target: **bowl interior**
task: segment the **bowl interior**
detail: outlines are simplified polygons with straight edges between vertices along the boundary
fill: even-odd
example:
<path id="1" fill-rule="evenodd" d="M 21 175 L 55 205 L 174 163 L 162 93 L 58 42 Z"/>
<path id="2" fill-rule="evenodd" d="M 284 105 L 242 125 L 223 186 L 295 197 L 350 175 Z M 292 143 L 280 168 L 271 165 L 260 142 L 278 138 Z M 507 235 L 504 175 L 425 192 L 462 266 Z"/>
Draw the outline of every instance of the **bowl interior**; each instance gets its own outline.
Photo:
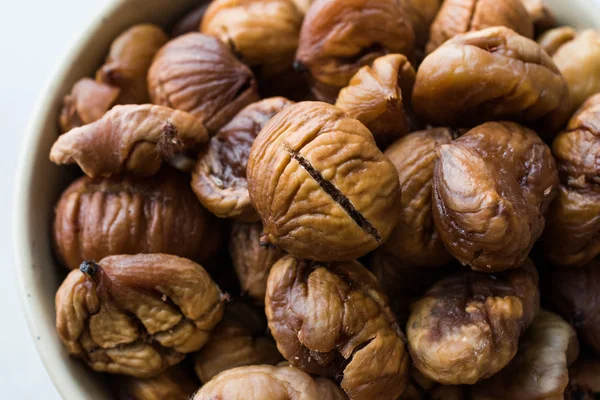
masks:
<path id="1" fill-rule="evenodd" d="M 131 25 L 142 22 L 153 22 L 164 26 L 175 20 L 186 10 L 203 2 L 198 0 L 117 0 L 112 2 L 95 20 L 63 59 L 40 96 L 36 110 L 32 115 L 21 157 L 15 191 L 14 240 L 18 282 L 23 308 L 26 315 L 31 333 L 41 357 L 57 389 L 64 399 L 112 399 L 98 374 L 93 373 L 81 362 L 69 357 L 57 336 L 55 330 L 54 295 L 66 273 L 61 267 L 57 266 L 52 254 L 50 237 L 53 208 L 61 191 L 73 177 L 73 170 L 58 167 L 49 162 L 48 157 L 50 147 L 58 135 L 57 121 L 64 95 L 68 93 L 75 81 L 84 76 L 91 76 L 105 57 L 111 42 L 118 34 Z M 562 22 L 580 29 L 600 26 L 600 0 L 545 0 Z"/>

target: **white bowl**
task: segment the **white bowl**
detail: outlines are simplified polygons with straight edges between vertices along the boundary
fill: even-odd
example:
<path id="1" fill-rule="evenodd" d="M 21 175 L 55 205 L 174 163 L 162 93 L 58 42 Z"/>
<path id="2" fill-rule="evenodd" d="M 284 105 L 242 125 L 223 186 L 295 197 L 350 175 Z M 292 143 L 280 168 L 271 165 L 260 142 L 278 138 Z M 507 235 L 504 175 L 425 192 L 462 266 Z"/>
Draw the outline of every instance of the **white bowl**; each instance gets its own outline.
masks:
<path id="1" fill-rule="evenodd" d="M 26 316 L 31 334 L 44 364 L 59 393 L 67 400 L 96 399 L 111 399 L 110 395 L 100 379 L 82 363 L 70 357 L 61 343 L 55 331 L 54 295 L 65 274 L 65 270 L 56 265 L 52 254 L 50 237 L 53 208 L 61 191 L 68 183 L 73 173 L 67 168 L 59 168 L 48 161 L 49 148 L 58 136 L 57 122 L 62 100 L 78 78 L 91 75 L 101 63 L 107 52 L 111 41 L 127 27 L 140 22 L 151 22 L 163 25 L 173 21 L 186 9 L 201 2 L 192 0 L 116 0 L 111 2 L 78 39 L 66 55 L 42 92 L 25 137 L 16 181 L 15 198 L 14 240 L 18 282 L 23 312 Z M 600 0 L 546 0 L 561 22 L 579 28 L 600 27 Z"/>

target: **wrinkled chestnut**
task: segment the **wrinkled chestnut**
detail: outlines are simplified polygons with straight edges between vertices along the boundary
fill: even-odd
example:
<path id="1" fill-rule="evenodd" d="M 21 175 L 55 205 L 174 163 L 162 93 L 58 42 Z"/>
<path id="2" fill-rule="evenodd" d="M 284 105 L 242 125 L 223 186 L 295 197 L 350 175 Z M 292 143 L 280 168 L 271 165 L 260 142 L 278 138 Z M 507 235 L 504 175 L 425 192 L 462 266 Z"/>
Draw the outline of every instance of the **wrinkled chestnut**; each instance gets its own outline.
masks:
<path id="1" fill-rule="evenodd" d="M 199 383 L 182 364 L 177 364 L 158 376 L 150 378 L 137 378 L 130 376 L 117 376 L 111 381 L 115 389 L 118 398 L 122 400 L 188 400 L 199 387 Z"/>
<path id="2" fill-rule="evenodd" d="M 201 266 L 186 259 L 163 254 L 147 254 L 143 255 L 105 257 L 98 263 L 86 261 L 81 264 L 80 270 L 72 270 L 56 293 L 56 329 L 61 340 L 70 354 L 82 358 L 94 371 L 124 374 L 142 378 L 155 376 L 183 360 L 185 354 L 199 350 L 208 340 L 211 332 L 223 316 L 223 295 L 207 273 Z"/>
<path id="3" fill-rule="evenodd" d="M 449 39 L 469 31 L 477 31 L 491 27 L 503 26 L 512 29 L 517 33 L 528 38 L 533 38 L 534 33 L 533 22 L 526 8 L 520 0 L 444 0 L 440 10 L 431 26 L 430 38 L 426 48 L 427 53 L 431 53 Z"/>
<path id="4" fill-rule="evenodd" d="M 53 229 L 54 240 L 58 256 L 62 264 L 71 269 L 77 268 L 82 261 L 92 259 L 98 260 L 108 255 L 121 254 L 154 253 L 160 252 L 177 255 L 204 262 L 215 252 L 219 238 L 217 222 L 199 203 L 190 189 L 187 176 L 170 171 L 165 171 L 154 177 L 142 179 L 131 177 L 95 180 L 85 177 L 78 179 L 64 191 L 56 207 Z"/>
<path id="5" fill-rule="evenodd" d="M 59 122 L 61 133 L 67 132 L 74 128 L 91 123 L 101 118 L 115 103 L 119 94 L 119 89 L 102 83 L 97 82 L 89 78 L 82 78 L 74 84 L 71 93 L 64 98 L 61 112 Z"/>
<path id="6" fill-rule="evenodd" d="M 259 67 L 263 75 L 273 75 L 291 67 L 298 44 L 298 39 L 303 16 L 292 0 L 214 0 L 207 9 L 201 24 L 201 32 L 218 38 L 227 45 L 249 65 Z"/>
<path id="7" fill-rule="evenodd" d="M 189 112 L 197 118 L 202 119 L 209 131 L 215 132 L 247 105 L 258 100 L 257 85 L 252 71 L 232 54 L 228 47 L 217 39 L 200 33 L 189 33 L 168 42 L 156 55 L 148 74 L 148 85 L 152 102 L 158 104 Z"/>
<path id="8" fill-rule="evenodd" d="M 506 27 L 494 27 L 483 30 L 459 35 L 448 41 L 427 57 L 419 68 L 413 94 L 414 110 L 428 122 L 439 126 L 472 125 L 491 120 L 510 119 L 525 123 L 535 123 L 545 128 L 539 132 L 551 136 L 569 117 L 571 104 L 567 82 L 551 59 L 536 42 L 521 36 Z"/>
<path id="9" fill-rule="evenodd" d="M 433 214 L 435 226 L 446 247 L 459 261 L 475 270 L 494 272 L 520 267 L 544 229 L 545 221 L 544 216 L 550 203 L 554 199 L 559 181 L 555 162 L 548 147 L 535 132 L 511 122 L 492 122 L 478 126 L 450 144 L 442 144 L 437 149 L 438 159 L 435 166 L 433 190 Z"/>
<path id="10" fill-rule="evenodd" d="M 206 383 L 219 373 L 239 366 L 266 364 L 275 364 L 283 360 L 277 349 L 275 342 L 265 336 L 267 330 L 266 321 L 256 310 L 239 302 L 226 305 L 224 318 L 215 329 L 211 338 L 194 358 L 196 374 L 202 382 Z"/>
<path id="11" fill-rule="evenodd" d="M 264 303 L 267 280 L 271 268 L 285 253 L 279 249 L 274 247 L 261 245 L 260 240 L 263 230 L 261 222 L 251 223 L 244 223 L 236 222 L 232 225 L 229 246 L 232 261 L 243 293 L 252 298 L 256 303 L 260 304 Z"/>
<path id="12" fill-rule="evenodd" d="M 74 129 L 60 136 L 51 149 L 50 160 L 58 165 L 77 163 L 87 176 L 93 177 L 108 176 L 129 172 L 142 176 L 150 176 L 156 174 L 164 161 L 176 154 L 195 147 L 208 141 L 208 133 L 202 122 L 188 113 L 161 106 L 146 105 L 136 105 L 116 106 L 97 121 Z"/>
<path id="13" fill-rule="evenodd" d="M 407 381 L 409 360 L 405 345 L 405 338 L 396 321 L 376 278 L 357 261 L 338 263 L 322 264 L 299 260 L 287 255 L 274 265 L 269 275 L 265 305 L 270 330 L 282 355 L 293 365 L 309 373 L 335 378 L 341 382 L 341 386 L 351 399 L 395 399 L 404 391 Z"/>
<path id="14" fill-rule="evenodd" d="M 411 105 L 412 90 L 415 82 L 416 72 L 405 56 L 396 54 L 391 54 L 376 59 L 371 66 L 362 67 L 352 78 L 348 86 L 341 90 L 335 105 L 342 110 L 349 116 L 362 122 L 371 132 L 380 147 L 385 147 L 395 140 L 412 130 L 415 118 Z"/>
<path id="15" fill-rule="evenodd" d="M 472 384 L 493 375 L 505 367 L 516 354 L 520 336 L 524 333 L 539 309 L 538 275 L 534 265 L 528 259 L 522 268 L 496 275 L 469 272 L 449 277 L 437 282 L 420 300 L 413 304 L 412 311 L 407 324 L 407 335 L 412 360 L 421 373 L 433 380 L 447 385 Z"/>
<path id="16" fill-rule="evenodd" d="M 216 399 L 239 400 L 261 400 L 266 399 L 289 400 L 342 400 L 346 399 L 342 391 L 332 382 L 323 378 L 314 378 L 298 369 L 287 365 L 272 366 L 268 365 L 254 365 L 230 369 L 218 375 L 199 390 L 192 400 L 212 400 Z"/>
<path id="17" fill-rule="evenodd" d="M 415 36 L 415 44 L 420 47 L 423 47 L 426 43 L 429 37 L 430 31 L 430 27 L 436 16 L 442 4 L 442 0 L 400 0 L 410 20 L 414 30 Z"/>
<path id="18" fill-rule="evenodd" d="M 96 73 L 96 80 L 121 89 L 117 100 L 117 104 L 143 104 L 149 102 L 149 96 L 147 82 L 148 71 L 155 55 L 169 39 L 160 27 L 150 24 L 140 24 L 130 28 L 117 37 L 111 44 L 110 51 L 105 63 Z"/>
<path id="19" fill-rule="evenodd" d="M 549 54 L 547 55 L 553 56 L 560 47 L 566 43 L 572 41 L 577 35 L 577 31 L 571 27 L 565 26 L 553 29 L 546 32 L 537 39 L 539 45 Z"/>
<path id="20" fill-rule="evenodd" d="M 546 5 L 544 2 L 546 0 L 520 0 L 523 4 L 528 12 L 534 24 L 536 32 L 539 33 L 543 32 L 554 27 L 557 23 L 556 18 L 550 9 Z"/>
<path id="21" fill-rule="evenodd" d="M 320 100 L 334 103 L 340 89 L 346 86 L 360 67 L 370 64 L 374 59 L 387 53 L 399 53 L 411 57 L 415 37 L 409 17 L 400 0 L 316 0 L 307 13 L 300 33 L 300 41 L 296 57 L 295 67 L 308 75 L 314 95 Z"/>
<path id="22" fill-rule="evenodd" d="M 239 113 L 214 136 L 207 147 L 200 153 L 192 174 L 192 188 L 204 206 L 217 216 L 224 218 L 236 218 L 242 220 L 257 220 L 258 217 L 250 201 L 246 178 L 246 171 L 250 150 L 255 139 L 261 130 L 271 118 L 285 108 L 293 103 L 283 97 L 277 97 L 259 101 L 248 106 Z"/>
<path id="23" fill-rule="evenodd" d="M 248 186 L 251 199 L 263 222 L 265 243 L 270 243 L 297 257 L 322 261 L 354 260 L 379 246 L 388 238 L 398 219 L 396 204 L 399 198 L 399 182 L 395 166 L 378 150 L 372 135 L 364 125 L 348 116 L 336 107 L 321 102 L 303 102 L 288 107 L 271 119 L 256 138 L 251 151 L 247 170 Z"/>

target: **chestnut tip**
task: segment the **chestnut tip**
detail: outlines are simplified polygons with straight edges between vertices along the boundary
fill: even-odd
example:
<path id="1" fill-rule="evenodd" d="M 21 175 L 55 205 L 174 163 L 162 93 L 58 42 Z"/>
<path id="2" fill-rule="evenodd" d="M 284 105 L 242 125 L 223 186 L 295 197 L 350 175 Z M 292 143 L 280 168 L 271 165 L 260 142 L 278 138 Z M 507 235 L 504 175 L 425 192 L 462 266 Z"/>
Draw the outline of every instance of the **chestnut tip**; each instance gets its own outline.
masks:
<path id="1" fill-rule="evenodd" d="M 82 273 L 88 278 L 94 281 L 95 283 L 95 276 L 98 272 L 99 266 L 95 261 L 91 260 L 87 261 L 83 261 L 80 266 L 79 268 Z"/>

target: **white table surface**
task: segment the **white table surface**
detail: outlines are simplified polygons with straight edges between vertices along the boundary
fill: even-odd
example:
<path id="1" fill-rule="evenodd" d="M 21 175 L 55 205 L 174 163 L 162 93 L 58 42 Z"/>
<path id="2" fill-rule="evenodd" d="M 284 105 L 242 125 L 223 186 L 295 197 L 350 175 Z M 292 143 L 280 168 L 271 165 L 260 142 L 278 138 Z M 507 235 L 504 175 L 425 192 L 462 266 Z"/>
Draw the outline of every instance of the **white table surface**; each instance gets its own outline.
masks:
<path id="1" fill-rule="evenodd" d="M 16 1 L 2 0 L 2 22 L 0 26 L 0 117 L 2 122 L 0 152 L 0 353 L 0 398 L 9 400 L 30 399 L 40 399 L 49 400 L 60 399 L 37 354 L 21 312 L 15 285 L 14 260 L 12 248 L 12 205 L 14 177 L 18 155 L 21 149 L 21 140 L 34 104 L 40 90 L 62 54 L 93 17 L 110 0 L 42 0 Z"/>

